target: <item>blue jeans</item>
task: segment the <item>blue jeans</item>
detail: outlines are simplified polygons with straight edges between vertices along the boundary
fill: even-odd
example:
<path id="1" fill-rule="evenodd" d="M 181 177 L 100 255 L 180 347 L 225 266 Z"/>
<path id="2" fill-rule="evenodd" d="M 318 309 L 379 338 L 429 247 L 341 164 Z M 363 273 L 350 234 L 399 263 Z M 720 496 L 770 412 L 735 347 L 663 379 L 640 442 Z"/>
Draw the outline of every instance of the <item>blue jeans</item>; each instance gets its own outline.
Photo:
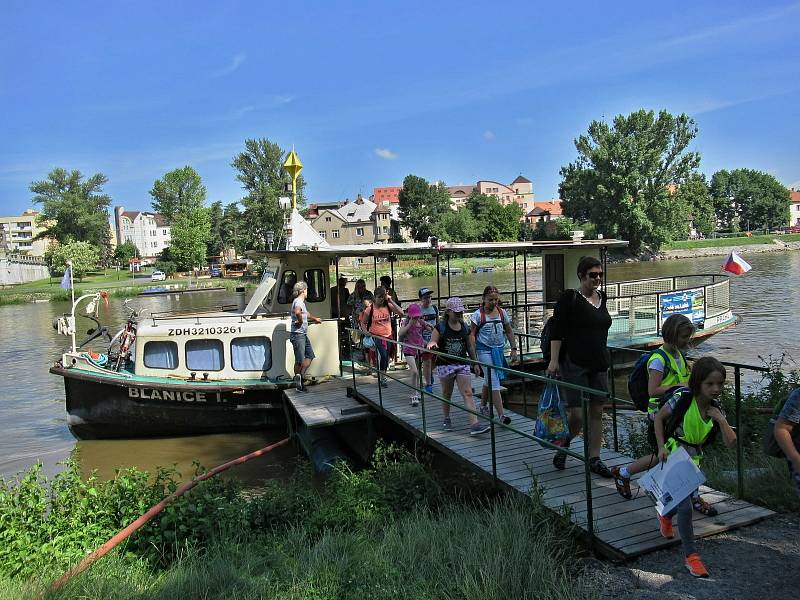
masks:
<path id="1" fill-rule="evenodd" d="M 383 372 L 386 372 L 388 368 L 389 360 L 387 344 L 384 340 L 375 339 L 375 349 L 377 354 L 378 364 L 378 369 Z"/>

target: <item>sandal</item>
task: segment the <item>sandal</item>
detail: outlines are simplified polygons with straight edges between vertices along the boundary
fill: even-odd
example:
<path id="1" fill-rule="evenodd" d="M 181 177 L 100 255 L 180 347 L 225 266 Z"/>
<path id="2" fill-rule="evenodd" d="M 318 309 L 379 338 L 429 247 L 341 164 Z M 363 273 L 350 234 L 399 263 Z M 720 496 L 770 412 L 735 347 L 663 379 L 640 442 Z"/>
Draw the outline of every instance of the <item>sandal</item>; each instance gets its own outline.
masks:
<path id="1" fill-rule="evenodd" d="M 699 496 L 692 499 L 692 503 L 694 510 L 704 515 L 713 517 L 718 515 L 718 511 L 715 507 L 704 500 Z"/>
<path id="2" fill-rule="evenodd" d="M 632 494 L 630 484 L 630 477 L 623 477 L 620 473 L 620 468 L 615 466 L 611 468 L 611 472 L 617 492 L 624 498 L 628 500 L 632 499 Z"/>
<path id="3" fill-rule="evenodd" d="M 612 478 L 612 474 L 608 467 L 605 465 L 599 457 L 590 458 L 589 465 L 590 471 L 602 477 L 607 478 Z"/>
<path id="4" fill-rule="evenodd" d="M 564 470 L 566 466 L 567 455 L 565 452 L 557 451 L 553 459 L 553 465 L 556 469 L 560 470 Z"/>

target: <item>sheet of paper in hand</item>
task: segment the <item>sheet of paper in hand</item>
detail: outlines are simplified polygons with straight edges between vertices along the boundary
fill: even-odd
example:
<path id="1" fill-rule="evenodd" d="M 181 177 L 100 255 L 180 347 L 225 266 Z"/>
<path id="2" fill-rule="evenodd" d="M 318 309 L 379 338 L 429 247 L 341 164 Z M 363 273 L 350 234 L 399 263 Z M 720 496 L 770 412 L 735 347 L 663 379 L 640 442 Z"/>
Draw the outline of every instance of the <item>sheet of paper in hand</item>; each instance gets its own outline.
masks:
<path id="1" fill-rule="evenodd" d="M 684 448 L 680 447 L 668 457 L 667 461 L 652 468 L 639 480 L 639 485 L 646 490 L 648 495 L 654 501 L 658 514 L 662 516 L 667 514 L 696 489 L 705 482 L 705 477 L 691 458 Z"/>

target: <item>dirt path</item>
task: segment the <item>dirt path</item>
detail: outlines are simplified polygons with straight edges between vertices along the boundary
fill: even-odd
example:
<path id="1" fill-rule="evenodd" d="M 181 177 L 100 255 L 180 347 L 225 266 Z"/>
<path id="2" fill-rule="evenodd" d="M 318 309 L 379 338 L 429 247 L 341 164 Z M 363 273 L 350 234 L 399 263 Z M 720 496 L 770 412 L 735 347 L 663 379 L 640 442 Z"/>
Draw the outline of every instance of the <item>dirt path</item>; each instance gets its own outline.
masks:
<path id="1" fill-rule="evenodd" d="M 777 516 L 754 525 L 698 541 L 698 549 L 710 573 L 710 578 L 698 580 L 690 576 L 683 566 L 680 549 L 676 548 L 646 555 L 628 564 L 616 566 L 605 563 L 596 563 L 596 571 L 602 599 L 625 598 L 648 600 L 745 600 L 754 599 L 763 600 L 800 599 L 800 515 L 790 514 Z"/>

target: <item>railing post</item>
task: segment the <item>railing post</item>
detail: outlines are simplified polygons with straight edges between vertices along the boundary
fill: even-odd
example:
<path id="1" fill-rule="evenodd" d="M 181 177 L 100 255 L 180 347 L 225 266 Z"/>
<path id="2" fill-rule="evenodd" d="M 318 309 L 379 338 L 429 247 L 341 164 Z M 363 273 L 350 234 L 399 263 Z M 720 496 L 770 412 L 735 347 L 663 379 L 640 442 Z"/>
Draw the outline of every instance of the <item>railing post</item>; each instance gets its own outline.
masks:
<path id="1" fill-rule="evenodd" d="M 734 367 L 735 393 L 736 410 L 735 408 L 736 444 L 737 466 L 737 497 L 741 499 L 744 495 L 743 456 L 743 440 L 741 428 L 741 375 L 740 368 L 738 365 Z"/>
<path id="2" fill-rule="evenodd" d="M 489 414 L 490 420 L 491 442 L 492 473 L 493 479 L 493 484 L 496 488 L 498 484 L 497 475 L 496 446 L 493 398 L 492 385 L 492 369 L 481 366 L 486 370 L 487 377 L 486 380 L 486 384 L 488 388 L 489 400 Z"/>
<path id="3" fill-rule="evenodd" d="M 381 363 L 380 353 L 378 350 L 377 346 L 379 343 L 383 343 L 383 340 L 379 340 L 375 339 L 375 352 L 377 365 L 376 366 L 377 379 L 378 383 L 377 388 L 378 386 L 379 403 L 382 415 L 384 412 L 382 401 L 382 375 L 380 367 Z M 388 354 L 387 355 L 387 363 L 388 361 Z"/>
<path id="4" fill-rule="evenodd" d="M 422 352 L 418 350 L 417 358 L 418 368 L 418 390 L 420 394 L 422 414 L 422 420 L 423 434 L 427 442 L 427 428 L 426 421 L 425 398 L 423 375 L 423 369 Z"/>
<path id="5" fill-rule="evenodd" d="M 516 308 L 518 304 L 518 294 L 517 271 L 517 256 L 518 254 L 515 250 L 513 259 L 514 271 L 514 299 L 513 303 Z"/>
<path id="6" fill-rule="evenodd" d="M 522 380 L 523 407 L 523 413 L 526 418 L 528 417 L 528 404 L 526 384 L 527 382 L 527 377 L 523 377 Z M 520 359 L 520 363 L 519 370 L 522 371 L 522 362 L 521 358 Z M 518 358 L 521 357 L 521 350 L 520 348 L 518 351 Z M 518 343 L 518 348 L 520 347 L 521 339 Z"/>
<path id="7" fill-rule="evenodd" d="M 584 468 L 586 492 L 587 522 L 587 529 L 589 537 L 589 543 L 590 551 L 594 554 L 595 546 L 595 541 L 593 517 L 592 488 L 590 465 L 590 426 L 588 406 L 589 401 L 582 392 L 582 403 L 584 442 Z"/>
<path id="8" fill-rule="evenodd" d="M 612 406 L 612 414 L 613 436 L 614 448 L 615 452 L 619 452 L 618 435 L 617 413 L 616 398 L 616 393 L 614 359 L 613 355 L 614 351 L 613 348 L 609 348 L 610 376 L 610 382 Z"/>
<path id="9" fill-rule="evenodd" d="M 350 356 L 352 377 L 353 383 L 353 390 L 355 393 L 357 384 L 356 379 L 355 365 L 356 365 L 353 349 L 352 332 L 350 328 L 346 328 L 347 335 L 348 339 L 348 344 Z"/>
<path id="10" fill-rule="evenodd" d="M 523 251 L 523 277 L 524 299 L 524 308 L 525 328 L 525 332 L 528 336 L 530 332 L 529 324 L 528 301 L 528 294 L 527 271 L 527 251 Z M 521 345 L 520 347 L 520 353 L 521 351 Z"/>

